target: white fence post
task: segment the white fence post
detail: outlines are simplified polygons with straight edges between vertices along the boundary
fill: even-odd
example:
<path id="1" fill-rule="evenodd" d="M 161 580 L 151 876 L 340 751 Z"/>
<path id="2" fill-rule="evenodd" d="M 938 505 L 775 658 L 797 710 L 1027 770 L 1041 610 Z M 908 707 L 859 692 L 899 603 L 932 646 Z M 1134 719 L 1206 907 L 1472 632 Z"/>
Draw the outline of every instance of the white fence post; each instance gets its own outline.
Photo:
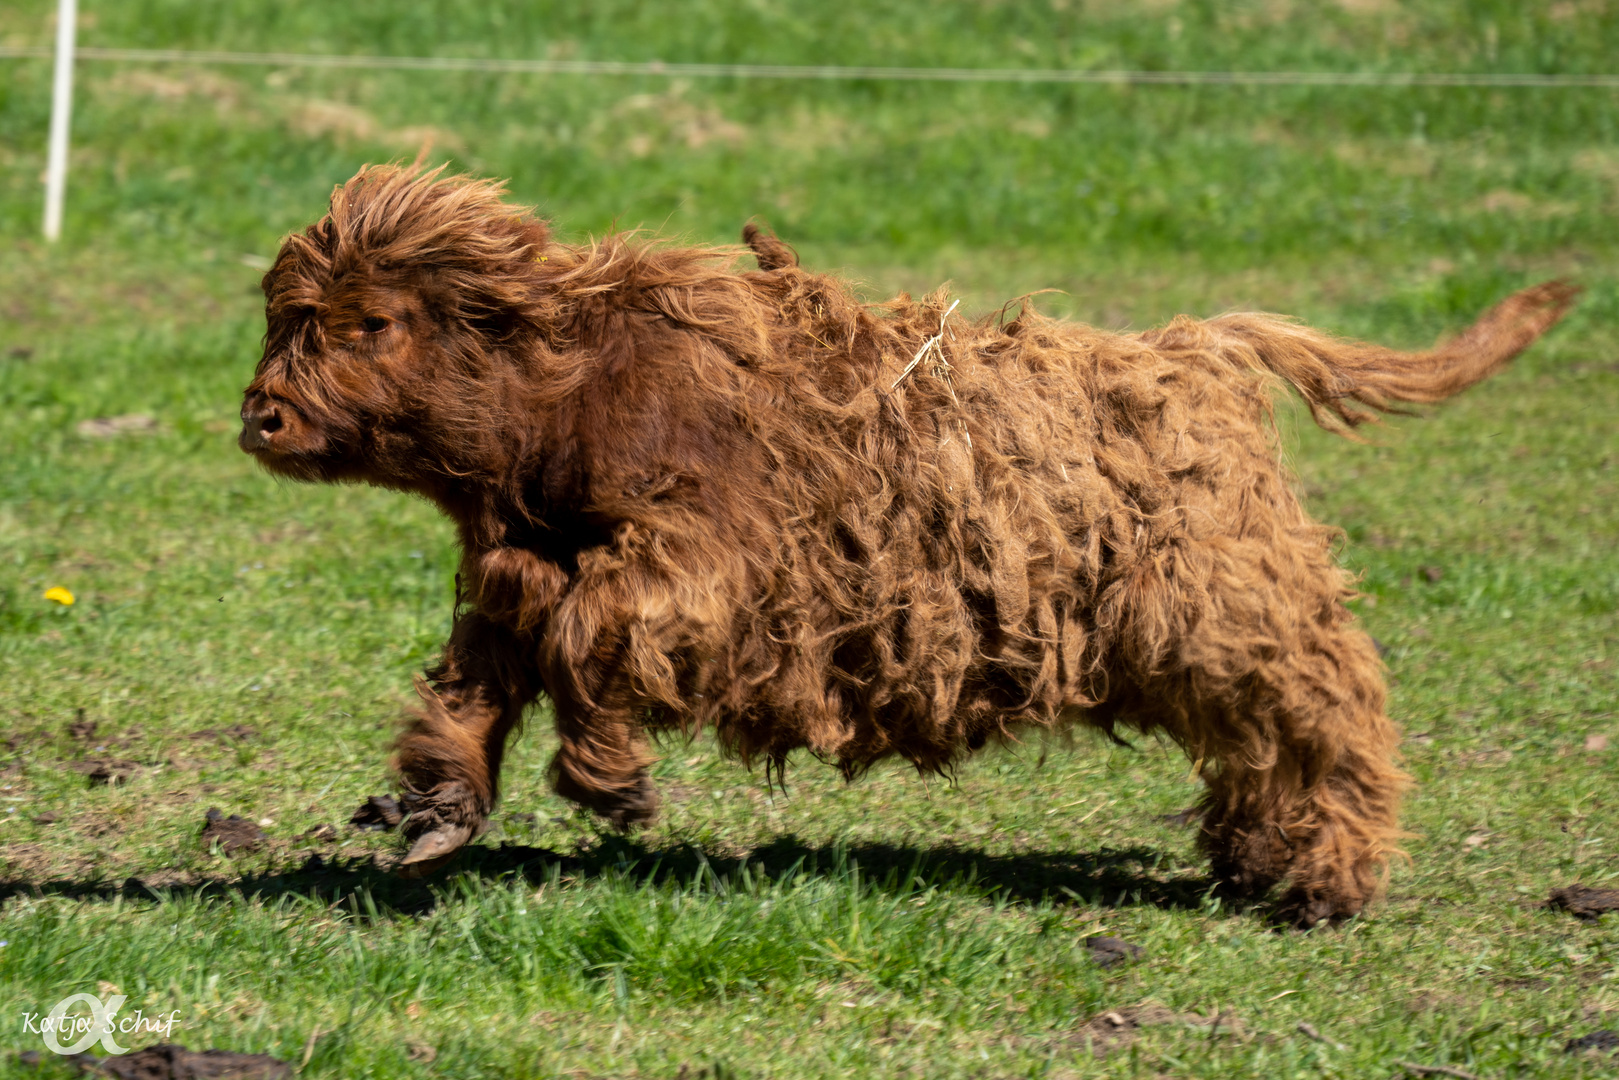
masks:
<path id="1" fill-rule="evenodd" d="M 68 153 L 76 22 L 76 0 L 59 0 L 53 91 L 46 183 L 46 198 L 43 229 L 47 241 L 57 241 L 61 231 Z"/>

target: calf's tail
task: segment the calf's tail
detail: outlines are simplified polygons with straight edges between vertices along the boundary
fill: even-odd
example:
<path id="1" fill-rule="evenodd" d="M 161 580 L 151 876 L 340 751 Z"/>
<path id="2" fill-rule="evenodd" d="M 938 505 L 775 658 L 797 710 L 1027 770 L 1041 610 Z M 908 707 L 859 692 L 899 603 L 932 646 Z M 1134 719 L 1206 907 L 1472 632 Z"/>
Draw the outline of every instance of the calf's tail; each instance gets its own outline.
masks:
<path id="1" fill-rule="evenodd" d="M 1446 399 L 1497 373 L 1565 315 L 1581 290 L 1576 286 L 1556 279 L 1519 291 L 1492 308 L 1461 334 L 1425 352 L 1401 352 L 1369 344 L 1339 339 L 1275 315 L 1237 313 L 1224 315 L 1201 324 L 1218 338 L 1207 343 L 1234 362 L 1274 373 L 1297 388 L 1307 402 L 1318 425 L 1341 432 L 1374 418 L 1376 413 L 1356 408 L 1354 403 L 1389 412 L 1398 403 L 1432 403 Z"/>

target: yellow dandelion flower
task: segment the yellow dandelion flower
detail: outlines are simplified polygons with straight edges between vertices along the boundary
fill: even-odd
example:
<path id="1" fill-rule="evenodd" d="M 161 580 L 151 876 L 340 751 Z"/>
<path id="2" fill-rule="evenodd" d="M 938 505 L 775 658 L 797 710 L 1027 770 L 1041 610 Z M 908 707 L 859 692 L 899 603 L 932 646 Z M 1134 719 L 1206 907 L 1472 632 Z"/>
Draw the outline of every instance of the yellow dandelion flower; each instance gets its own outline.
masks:
<path id="1" fill-rule="evenodd" d="M 75 598 L 72 592 L 62 586 L 56 586 L 47 590 L 43 595 L 44 599 L 51 600 L 63 606 L 70 606 L 75 603 Z"/>

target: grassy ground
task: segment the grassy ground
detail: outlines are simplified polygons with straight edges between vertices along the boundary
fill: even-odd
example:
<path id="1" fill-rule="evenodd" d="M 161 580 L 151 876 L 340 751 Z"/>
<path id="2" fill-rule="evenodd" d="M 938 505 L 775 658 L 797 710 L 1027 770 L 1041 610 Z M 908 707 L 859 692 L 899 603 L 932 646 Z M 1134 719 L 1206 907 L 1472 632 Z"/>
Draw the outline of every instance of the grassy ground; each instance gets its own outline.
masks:
<path id="1" fill-rule="evenodd" d="M 81 65 L 66 241 L 50 250 L 36 242 L 49 67 L 8 61 L 0 87 L 0 996 L 0 1048 L 41 1049 L 14 1021 L 73 992 L 122 993 L 149 1015 L 179 1009 L 178 1042 L 274 1054 L 320 1076 L 1333 1076 L 1399 1076 L 1401 1060 L 1498 1077 L 1607 1075 L 1615 1061 L 1562 1054 L 1567 1039 L 1619 1023 L 1619 929 L 1538 909 L 1551 886 L 1619 880 L 1619 439 L 1616 96 L 1612 91 L 1330 90 L 786 84 Z M 603 834 L 545 791 L 548 727 L 541 711 L 511 757 L 496 826 L 454 873 L 426 884 L 398 882 L 375 864 L 397 841 L 342 828 L 360 800 L 386 790 L 385 748 L 410 681 L 446 631 L 454 556 L 450 533 L 427 506 L 384 492 L 278 485 L 233 449 L 234 413 L 262 332 L 256 268 L 363 161 L 413 155 L 427 138 L 462 168 L 502 175 L 575 238 L 618 222 L 722 242 L 757 213 L 819 266 L 846 266 L 879 293 L 951 279 L 979 312 L 1024 289 L 1063 287 L 1046 306 L 1113 327 L 1238 306 L 1271 307 L 1390 344 L 1423 345 L 1515 286 L 1561 272 L 1589 287 L 1578 312 L 1507 374 L 1424 419 L 1391 421 L 1364 447 L 1332 439 L 1285 411 L 1287 444 L 1313 510 L 1347 529 L 1344 560 L 1364 576 L 1363 619 L 1387 648 L 1394 714 L 1408 732 L 1410 865 L 1395 867 L 1388 902 L 1346 929 L 1297 936 L 1211 902 L 1189 831 L 1164 819 L 1197 798 L 1184 761 L 1161 746 L 1035 745 L 979 757 L 950 785 L 883 768 L 852 789 L 806 759 L 776 797 L 704 741 L 665 750 L 666 817 L 632 841 Z M 380 6 L 144 0 L 86 7 L 84 44 L 457 55 L 1034 66 L 1590 71 L 1619 56 L 1619 16 L 1605 3 L 890 4 L 875 12 L 771 3 Z M 265 851 L 231 860 L 198 840 L 208 806 L 263 823 Z M 0 42 L 46 43 L 50 3 L 22 0 L 0 11 Z M 1142 945 L 1139 961 L 1103 970 L 1082 945 L 1094 933 Z M 149 415 L 154 429 L 96 436 L 82 421 Z M 0 1074 L 67 1075 L 56 1062 L 36 1071 L 0 1056 Z M 40 598 L 58 584 L 77 594 L 69 609 Z M 127 780 L 95 784 L 96 763 Z"/>

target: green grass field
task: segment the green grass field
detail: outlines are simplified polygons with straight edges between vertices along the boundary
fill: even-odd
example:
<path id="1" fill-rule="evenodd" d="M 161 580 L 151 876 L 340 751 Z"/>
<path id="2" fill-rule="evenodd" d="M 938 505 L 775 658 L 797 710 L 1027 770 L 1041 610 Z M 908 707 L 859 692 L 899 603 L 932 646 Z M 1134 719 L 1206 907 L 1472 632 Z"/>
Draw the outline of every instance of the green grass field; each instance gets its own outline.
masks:
<path id="1" fill-rule="evenodd" d="M 17 1020 L 76 992 L 121 993 L 148 1015 L 177 1010 L 176 1042 L 272 1055 L 324 1077 L 1401 1077 L 1404 1061 L 1492 1078 L 1611 1076 L 1619 1057 L 1565 1055 L 1567 1040 L 1619 1024 L 1619 915 L 1588 924 L 1537 906 L 1556 885 L 1619 885 L 1619 313 L 1619 91 L 1114 87 L 695 81 L 81 63 L 64 242 L 38 240 L 50 63 L 0 60 L 0 1039 L 0 1076 L 71 1076 L 64 1062 L 25 1066 L 13 1054 L 43 1047 Z M 364 162 L 412 157 L 427 140 L 459 169 L 505 177 L 572 239 L 620 225 L 726 243 L 756 214 L 819 266 L 861 277 L 875 298 L 952 279 L 974 313 L 1040 287 L 1045 308 L 1114 328 L 1239 307 L 1275 309 L 1392 345 L 1423 346 L 1517 286 L 1565 274 L 1588 288 L 1577 312 L 1503 376 L 1422 418 L 1393 418 L 1359 446 L 1323 434 L 1290 407 L 1280 422 L 1311 509 L 1347 530 L 1343 560 L 1362 576 L 1361 616 L 1387 648 L 1393 714 L 1408 734 L 1410 864 L 1395 866 L 1387 901 L 1345 928 L 1297 935 L 1210 900 L 1191 831 L 1166 820 L 1199 794 L 1172 748 L 1054 742 L 983 754 L 949 784 L 884 767 L 850 788 L 812 759 L 795 760 L 784 797 L 700 740 L 663 751 L 664 818 L 630 840 L 603 832 L 547 792 L 548 716 L 538 710 L 510 758 L 493 830 L 447 875 L 411 884 L 385 872 L 398 840 L 344 826 L 363 798 L 388 791 L 386 750 L 411 681 L 447 631 L 455 554 L 450 531 L 428 506 L 384 491 L 299 487 L 265 477 L 234 446 L 235 414 L 264 329 L 257 280 L 280 235 L 319 216 L 330 188 Z M 82 45 L 682 61 L 1277 70 L 1609 72 L 1619 51 L 1619 6 L 1602 2 L 1251 2 L 890 3 L 871 10 L 754 0 L 667 5 L 247 3 L 243 0 L 85 0 Z M 263 822 L 265 850 L 230 859 L 199 840 L 206 808 Z M 0 45 L 48 44 L 53 3 L 19 0 L 0 9 Z M 1104 970 L 1082 943 L 1099 933 L 1141 945 L 1137 961 Z M 135 415 L 155 424 L 103 436 L 85 421 Z M 71 608 L 41 598 L 54 585 L 76 594 Z"/>

